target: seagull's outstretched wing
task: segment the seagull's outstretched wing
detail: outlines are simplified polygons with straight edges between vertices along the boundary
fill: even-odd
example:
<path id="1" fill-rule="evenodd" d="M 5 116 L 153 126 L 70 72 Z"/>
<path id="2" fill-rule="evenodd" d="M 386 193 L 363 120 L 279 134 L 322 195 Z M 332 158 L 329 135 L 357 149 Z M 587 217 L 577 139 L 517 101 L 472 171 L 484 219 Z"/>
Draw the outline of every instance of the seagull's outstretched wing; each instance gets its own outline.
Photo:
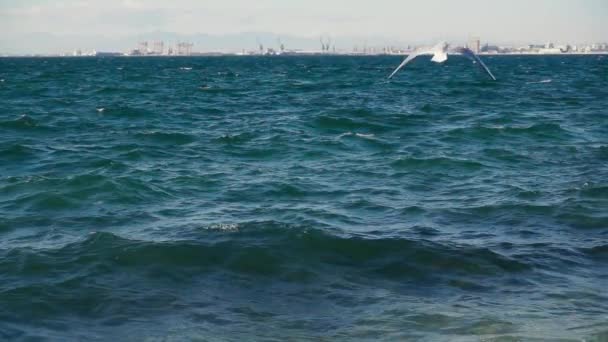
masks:
<path id="1" fill-rule="evenodd" d="M 434 51 L 432 51 L 428 49 L 424 49 L 422 50 L 417 50 L 409 54 L 405 60 L 392 72 L 388 78 L 389 79 L 390 79 L 401 69 L 410 62 L 417 57 L 421 55 L 425 55 L 434 54 Z"/>
<path id="2" fill-rule="evenodd" d="M 457 47 L 450 50 L 450 52 L 454 53 L 458 53 L 463 55 L 478 63 L 495 82 L 497 80 L 489 69 L 483 62 L 473 51 L 468 48 L 461 47 Z"/>

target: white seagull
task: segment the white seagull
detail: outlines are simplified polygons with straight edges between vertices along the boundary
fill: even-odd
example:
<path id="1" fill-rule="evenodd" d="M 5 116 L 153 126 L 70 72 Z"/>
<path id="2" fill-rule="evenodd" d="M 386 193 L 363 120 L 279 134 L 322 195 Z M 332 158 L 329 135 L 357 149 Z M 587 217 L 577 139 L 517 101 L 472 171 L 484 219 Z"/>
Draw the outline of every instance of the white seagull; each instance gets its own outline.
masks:
<path id="1" fill-rule="evenodd" d="M 394 70 L 388 78 L 390 79 L 401 69 L 407 64 L 417 57 L 423 55 L 433 55 L 431 61 L 438 63 L 444 63 L 448 58 L 448 53 L 453 54 L 459 54 L 467 57 L 472 60 L 483 68 L 491 78 L 495 81 L 496 79 L 490 70 L 474 52 L 468 48 L 460 47 L 451 48 L 448 43 L 442 42 L 432 47 L 418 48 L 413 53 L 409 54 L 405 60 Z"/>

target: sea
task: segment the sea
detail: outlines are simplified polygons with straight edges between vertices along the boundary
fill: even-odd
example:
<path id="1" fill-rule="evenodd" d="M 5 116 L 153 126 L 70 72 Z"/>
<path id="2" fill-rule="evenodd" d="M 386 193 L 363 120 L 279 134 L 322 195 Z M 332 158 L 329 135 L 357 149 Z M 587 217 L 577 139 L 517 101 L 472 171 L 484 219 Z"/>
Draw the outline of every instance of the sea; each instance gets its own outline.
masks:
<path id="1" fill-rule="evenodd" d="M 493 82 L 479 67 L 457 55 L 440 65 L 421 57 L 389 81 L 386 76 L 401 62 L 401 56 L 331 56 L 43 58 L 0 58 L 0 341 L 608 341 L 608 55 L 577 56 L 481 56 L 498 80 Z"/>

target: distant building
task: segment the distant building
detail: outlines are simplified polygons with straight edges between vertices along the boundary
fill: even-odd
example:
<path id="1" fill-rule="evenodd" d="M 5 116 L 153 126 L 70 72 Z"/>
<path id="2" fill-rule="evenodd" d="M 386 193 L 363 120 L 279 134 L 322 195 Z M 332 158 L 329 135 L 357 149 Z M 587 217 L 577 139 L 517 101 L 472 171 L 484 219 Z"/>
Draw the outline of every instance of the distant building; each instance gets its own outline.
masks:
<path id="1" fill-rule="evenodd" d="M 123 56 L 123 53 L 117 52 L 95 52 L 95 56 L 98 57 L 112 57 Z"/>
<path id="2" fill-rule="evenodd" d="M 562 52 L 562 50 L 558 48 L 552 47 L 554 48 L 547 48 L 539 49 L 538 52 L 540 54 L 561 54 Z"/>
<path id="3" fill-rule="evenodd" d="M 177 55 L 182 56 L 190 56 L 192 53 L 192 49 L 193 45 L 192 43 L 184 42 L 179 42 L 177 45 Z"/>
<path id="4" fill-rule="evenodd" d="M 480 53 L 481 49 L 480 38 L 478 37 L 474 37 L 470 39 L 467 45 L 467 47 L 475 53 Z"/>
<path id="5" fill-rule="evenodd" d="M 129 55 L 134 56 L 142 56 L 146 54 L 147 53 L 143 52 L 139 49 L 133 49 L 135 50 L 131 50 L 131 53 L 130 51 Z"/>
<path id="6" fill-rule="evenodd" d="M 139 43 L 139 46 L 137 50 L 138 50 L 140 55 L 145 55 L 149 53 L 150 52 L 149 47 L 149 45 L 147 41 L 144 41 Z"/>
<path id="7" fill-rule="evenodd" d="M 493 45 L 491 45 L 485 44 L 477 53 L 481 52 L 486 53 L 499 53 L 500 51 L 500 47 Z M 475 52 L 472 48 L 471 50 L 472 50 Z"/>
<path id="8" fill-rule="evenodd" d="M 162 41 L 155 41 L 153 44 L 153 49 L 152 53 L 156 55 L 163 55 L 164 53 L 164 42 Z"/>

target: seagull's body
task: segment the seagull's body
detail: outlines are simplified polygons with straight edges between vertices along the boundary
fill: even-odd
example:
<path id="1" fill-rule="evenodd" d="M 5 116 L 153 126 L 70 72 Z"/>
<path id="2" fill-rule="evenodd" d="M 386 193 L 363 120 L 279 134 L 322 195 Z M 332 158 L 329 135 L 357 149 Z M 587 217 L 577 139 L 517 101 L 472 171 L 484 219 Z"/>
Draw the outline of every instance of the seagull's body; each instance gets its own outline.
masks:
<path id="1" fill-rule="evenodd" d="M 409 55 L 407 57 L 393 72 L 389 77 L 390 80 L 396 73 L 415 58 L 422 55 L 433 55 L 431 61 L 438 63 L 444 63 L 448 58 L 448 54 L 459 54 L 469 58 L 480 65 L 493 80 L 497 80 L 488 68 L 478 56 L 470 49 L 463 47 L 450 48 L 449 44 L 442 42 L 433 47 L 419 48 Z"/>

